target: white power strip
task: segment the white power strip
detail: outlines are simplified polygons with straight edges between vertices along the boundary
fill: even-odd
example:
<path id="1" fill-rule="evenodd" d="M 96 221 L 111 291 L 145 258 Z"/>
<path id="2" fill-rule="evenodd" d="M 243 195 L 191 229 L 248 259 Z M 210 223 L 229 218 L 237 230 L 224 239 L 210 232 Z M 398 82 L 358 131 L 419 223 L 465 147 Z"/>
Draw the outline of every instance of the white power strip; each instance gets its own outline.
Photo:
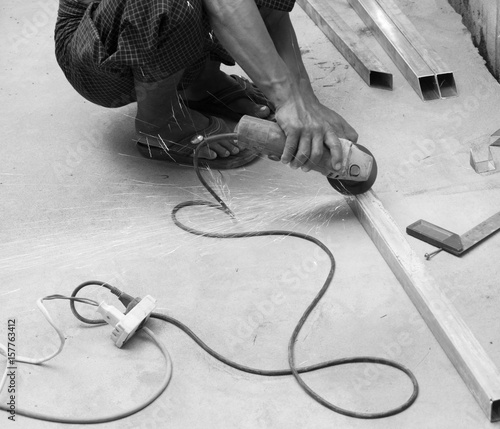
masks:
<path id="1" fill-rule="evenodd" d="M 115 328 L 111 333 L 111 337 L 117 347 L 121 348 L 135 333 L 140 325 L 144 322 L 148 320 L 150 315 L 156 307 L 156 299 L 147 294 L 129 313 L 124 314 L 115 307 L 104 302 L 101 302 L 96 311 L 101 314 L 106 322 Z"/>

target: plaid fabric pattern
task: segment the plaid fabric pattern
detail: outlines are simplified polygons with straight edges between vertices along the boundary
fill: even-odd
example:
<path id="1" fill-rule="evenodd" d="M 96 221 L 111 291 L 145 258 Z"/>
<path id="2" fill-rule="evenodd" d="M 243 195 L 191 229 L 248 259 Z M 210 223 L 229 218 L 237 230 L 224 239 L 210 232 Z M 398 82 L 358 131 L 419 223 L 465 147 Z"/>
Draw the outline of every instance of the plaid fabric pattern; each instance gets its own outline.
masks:
<path id="1" fill-rule="evenodd" d="M 67 79 L 80 94 L 93 103 L 107 107 L 119 107 L 135 101 L 134 76 L 145 82 L 158 81 L 186 68 L 181 85 L 187 85 L 200 74 L 208 57 L 230 65 L 234 64 L 233 59 L 215 38 L 202 7 L 202 0 L 101 0 L 86 5 L 75 0 L 61 0 L 55 31 L 56 58 Z M 254 0 L 258 6 L 289 12 L 294 7 L 295 0 Z"/>
<path id="2" fill-rule="evenodd" d="M 295 1 L 296 0 L 256 0 L 256 2 L 257 6 L 262 7 L 266 7 L 271 9 L 290 12 L 293 8 Z"/>

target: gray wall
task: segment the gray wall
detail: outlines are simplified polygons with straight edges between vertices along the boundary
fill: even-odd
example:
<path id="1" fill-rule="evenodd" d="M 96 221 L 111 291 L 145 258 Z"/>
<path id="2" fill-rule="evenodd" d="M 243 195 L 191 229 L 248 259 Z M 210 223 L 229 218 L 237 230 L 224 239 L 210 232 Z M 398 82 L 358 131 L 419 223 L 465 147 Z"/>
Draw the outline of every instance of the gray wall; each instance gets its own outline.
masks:
<path id="1" fill-rule="evenodd" d="M 480 53 L 485 60 L 488 68 L 498 80 L 500 77 L 500 40 L 496 40 L 499 33 L 500 0 L 448 0 L 454 9 L 462 15 L 464 24 L 471 32 L 474 44 L 478 47 Z"/>

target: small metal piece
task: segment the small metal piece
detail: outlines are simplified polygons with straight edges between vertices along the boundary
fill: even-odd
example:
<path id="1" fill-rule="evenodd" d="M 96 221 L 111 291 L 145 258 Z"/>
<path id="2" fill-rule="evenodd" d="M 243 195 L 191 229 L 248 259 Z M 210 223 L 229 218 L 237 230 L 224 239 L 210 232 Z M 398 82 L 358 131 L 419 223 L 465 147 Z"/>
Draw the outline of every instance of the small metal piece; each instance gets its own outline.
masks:
<path id="1" fill-rule="evenodd" d="M 350 170 L 349 172 L 350 176 L 356 177 L 359 176 L 359 175 L 361 171 L 359 166 L 357 165 L 351 165 Z"/>
<path id="2" fill-rule="evenodd" d="M 278 156 L 274 154 L 269 154 L 268 157 L 270 160 L 275 161 L 280 161 L 281 158 Z"/>
<path id="3" fill-rule="evenodd" d="M 440 94 L 436 77 L 434 72 L 405 36 L 384 11 L 380 5 L 376 0 L 349 0 L 349 3 L 372 32 L 378 41 L 405 77 L 409 83 L 421 98 L 425 101 L 439 99 Z"/>
<path id="4" fill-rule="evenodd" d="M 424 256 L 426 260 L 430 260 L 433 257 L 439 253 L 444 249 L 441 248 L 435 251 L 430 253 L 426 253 Z"/>
<path id="5" fill-rule="evenodd" d="M 485 173 L 496 170 L 496 167 L 491 147 L 500 147 L 500 139 L 498 134 L 500 130 L 490 136 L 481 136 L 471 144 L 470 153 L 470 164 L 476 173 Z"/>
<path id="6" fill-rule="evenodd" d="M 493 156 L 489 147 L 483 148 L 479 148 L 475 147 L 470 149 L 470 164 L 476 173 L 485 173 L 496 170 L 496 166 L 494 161 Z"/>
<path id="7" fill-rule="evenodd" d="M 193 137 L 190 142 L 191 144 L 196 145 L 200 144 L 204 139 L 204 136 L 202 135 L 197 135 Z"/>
<path id="8" fill-rule="evenodd" d="M 371 87 L 389 90 L 393 90 L 393 77 L 358 36 L 326 0 L 297 0 L 297 2 L 335 47 L 344 57 L 364 81 Z"/>

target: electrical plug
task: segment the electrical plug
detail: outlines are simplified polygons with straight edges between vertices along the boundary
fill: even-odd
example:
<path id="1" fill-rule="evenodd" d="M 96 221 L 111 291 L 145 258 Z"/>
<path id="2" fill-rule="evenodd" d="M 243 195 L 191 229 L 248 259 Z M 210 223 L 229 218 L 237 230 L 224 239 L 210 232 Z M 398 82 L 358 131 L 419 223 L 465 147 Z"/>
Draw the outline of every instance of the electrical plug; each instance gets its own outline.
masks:
<path id="1" fill-rule="evenodd" d="M 125 307 L 127 307 L 134 298 L 130 295 L 124 292 L 121 292 L 120 295 L 117 295 L 118 299 L 124 306 Z"/>
<path id="2" fill-rule="evenodd" d="M 96 311 L 101 314 L 107 323 L 114 327 L 111 337 L 117 347 L 121 348 L 135 333 L 140 328 L 146 323 L 156 306 L 156 299 L 148 295 L 143 298 L 132 308 L 125 314 L 123 313 L 115 307 L 104 302 L 99 305 Z"/>
<path id="3" fill-rule="evenodd" d="M 139 302 L 141 301 L 141 298 L 139 297 L 134 298 L 130 295 L 125 292 L 123 292 L 119 289 L 110 285 L 110 289 L 109 289 L 112 294 L 114 294 L 127 310 L 125 314 L 134 306 Z"/>
<path id="4" fill-rule="evenodd" d="M 126 306 L 125 314 L 127 314 L 143 299 L 139 297 L 133 298 L 135 299 L 130 300 Z"/>

